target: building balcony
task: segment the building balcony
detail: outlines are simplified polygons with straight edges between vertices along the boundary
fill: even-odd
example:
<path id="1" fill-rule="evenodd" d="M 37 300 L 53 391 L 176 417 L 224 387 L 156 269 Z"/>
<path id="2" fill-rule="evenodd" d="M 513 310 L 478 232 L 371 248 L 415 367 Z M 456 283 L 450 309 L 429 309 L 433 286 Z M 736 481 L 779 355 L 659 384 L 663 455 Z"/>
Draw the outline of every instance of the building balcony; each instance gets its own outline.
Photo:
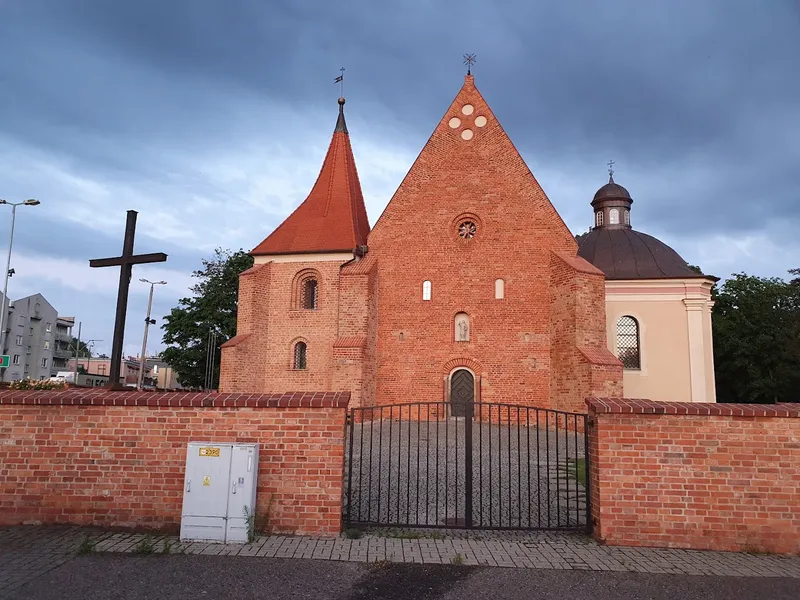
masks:
<path id="1" fill-rule="evenodd" d="M 64 348 L 55 347 L 52 352 L 53 357 L 67 360 L 73 357 L 74 353 L 68 349 Z"/>

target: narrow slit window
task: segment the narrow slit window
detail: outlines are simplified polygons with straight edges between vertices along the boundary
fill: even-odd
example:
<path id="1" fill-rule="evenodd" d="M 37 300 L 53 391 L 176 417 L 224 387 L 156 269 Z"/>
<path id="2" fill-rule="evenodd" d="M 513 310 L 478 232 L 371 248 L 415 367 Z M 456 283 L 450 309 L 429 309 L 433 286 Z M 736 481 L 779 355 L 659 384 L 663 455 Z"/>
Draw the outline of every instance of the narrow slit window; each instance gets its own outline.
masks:
<path id="1" fill-rule="evenodd" d="M 306 343 L 301 341 L 302 342 L 297 342 L 294 348 L 294 359 L 293 368 L 296 370 L 303 370 L 307 369 L 307 347 Z"/>
<path id="2" fill-rule="evenodd" d="M 317 280 L 312 278 L 304 281 L 302 291 L 302 307 L 305 309 L 318 309 L 318 284 Z"/>
<path id="3" fill-rule="evenodd" d="M 504 279 L 497 279 L 495 282 L 495 299 L 504 299 Z"/>
<path id="4" fill-rule="evenodd" d="M 423 301 L 430 301 L 431 299 L 432 286 L 431 281 L 427 280 L 423 282 L 422 291 L 422 297 Z"/>

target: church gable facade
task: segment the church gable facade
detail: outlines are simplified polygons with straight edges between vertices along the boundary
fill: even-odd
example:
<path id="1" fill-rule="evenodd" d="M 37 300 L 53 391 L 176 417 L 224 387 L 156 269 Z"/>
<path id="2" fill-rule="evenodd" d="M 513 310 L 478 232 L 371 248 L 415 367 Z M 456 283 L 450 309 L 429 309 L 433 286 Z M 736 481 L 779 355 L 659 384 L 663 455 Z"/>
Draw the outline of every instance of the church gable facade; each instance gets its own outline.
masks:
<path id="1" fill-rule="evenodd" d="M 253 251 L 255 266 L 240 277 L 238 335 L 222 347 L 221 392 L 351 391 L 353 406 L 378 406 L 414 402 L 498 402 L 582 412 L 586 396 L 622 396 L 623 364 L 609 349 L 606 318 L 606 275 L 579 254 L 579 246 L 468 75 L 463 85 L 371 232 L 368 222 L 343 113 L 343 98 L 333 137 L 319 177 L 307 200 Z"/>

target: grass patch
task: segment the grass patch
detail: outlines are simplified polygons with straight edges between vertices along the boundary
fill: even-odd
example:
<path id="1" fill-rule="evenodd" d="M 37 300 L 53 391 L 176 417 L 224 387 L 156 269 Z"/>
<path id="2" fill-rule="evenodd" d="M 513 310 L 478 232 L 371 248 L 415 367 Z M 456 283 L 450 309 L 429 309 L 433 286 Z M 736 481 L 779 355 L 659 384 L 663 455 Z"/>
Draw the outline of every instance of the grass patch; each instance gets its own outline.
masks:
<path id="1" fill-rule="evenodd" d="M 81 556 L 89 554 L 93 552 L 96 544 L 95 540 L 94 542 L 87 534 L 82 540 L 77 550 L 77 555 Z"/>
<path id="2" fill-rule="evenodd" d="M 143 538 L 135 548 L 134 553 L 141 555 L 148 555 L 153 553 L 155 549 L 155 545 L 150 535 L 148 535 Z"/>
<path id="3" fill-rule="evenodd" d="M 384 537 L 399 539 L 445 539 L 445 535 L 438 531 L 427 531 L 423 532 L 417 531 L 407 531 L 396 529 L 390 529 L 384 533 Z"/>
<path id="4" fill-rule="evenodd" d="M 361 529 L 355 528 L 347 528 L 344 532 L 345 536 L 349 539 L 359 539 L 363 537 L 364 533 Z"/>
<path id="5" fill-rule="evenodd" d="M 451 564 L 456 565 L 463 565 L 464 563 L 464 557 L 459 553 L 457 553 L 451 560 Z"/>
<path id="6" fill-rule="evenodd" d="M 585 489 L 587 478 L 586 469 L 586 463 L 585 458 L 579 458 L 577 459 L 568 459 L 568 475 L 571 479 L 576 480 L 584 486 Z"/>

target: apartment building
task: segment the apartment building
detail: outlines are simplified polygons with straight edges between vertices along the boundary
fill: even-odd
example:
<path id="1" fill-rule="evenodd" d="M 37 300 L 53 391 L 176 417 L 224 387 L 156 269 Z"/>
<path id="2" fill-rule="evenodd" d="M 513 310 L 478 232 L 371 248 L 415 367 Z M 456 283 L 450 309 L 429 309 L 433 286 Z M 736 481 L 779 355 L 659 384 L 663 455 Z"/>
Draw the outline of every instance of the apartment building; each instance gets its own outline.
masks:
<path id="1" fill-rule="evenodd" d="M 2 370 L 2 381 L 12 381 L 28 378 L 38 380 L 47 379 L 51 376 L 56 328 L 58 317 L 57 311 L 41 294 L 37 293 L 11 302 L 7 304 L 7 318 L 3 340 L 3 353 L 10 356 L 10 366 Z"/>

